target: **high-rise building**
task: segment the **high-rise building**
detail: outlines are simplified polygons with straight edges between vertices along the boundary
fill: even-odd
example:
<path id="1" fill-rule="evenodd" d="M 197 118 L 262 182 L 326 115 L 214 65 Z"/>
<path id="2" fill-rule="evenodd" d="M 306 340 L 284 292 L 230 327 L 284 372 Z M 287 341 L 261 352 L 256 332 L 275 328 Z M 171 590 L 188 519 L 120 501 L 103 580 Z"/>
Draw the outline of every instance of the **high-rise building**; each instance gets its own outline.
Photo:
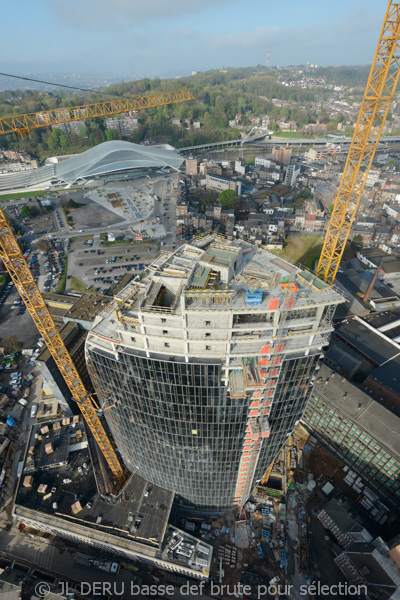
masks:
<path id="1" fill-rule="evenodd" d="M 284 180 L 285 185 L 292 187 L 295 183 L 299 174 L 300 174 L 300 168 L 295 164 L 289 164 L 287 167 L 285 178 L 285 182 Z"/>
<path id="2" fill-rule="evenodd" d="M 290 163 L 292 156 L 292 148 L 284 147 L 278 148 L 280 147 L 274 147 L 272 151 L 272 155 L 274 160 L 284 165 L 288 165 Z"/>
<path id="3" fill-rule="evenodd" d="M 313 376 L 322 350 L 328 343 L 333 312 L 342 299 L 338 293 L 313 275 L 243 241 L 228 242 L 211 233 L 202 238 L 180 247 L 173 254 L 161 254 L 137 281 L 130 283 L 115 299 L 114 310 L 104 311 L 87 337 L 86 354 L 89 372 L 105 417 L 124 460 L 129 469 L 154 483 L 177 493 L 187 505 L 212 510 L 220 510 L 244 503 L 300 419 L 311 389 Z"/>
<path id="4" fill-rule="evenodd" d="M 185 162 L 186 170 L 186 174 L 189 175 L 194 176 L 198 174 L 198 159 L 191 156 L 190 157 L 186 157 Z"/>

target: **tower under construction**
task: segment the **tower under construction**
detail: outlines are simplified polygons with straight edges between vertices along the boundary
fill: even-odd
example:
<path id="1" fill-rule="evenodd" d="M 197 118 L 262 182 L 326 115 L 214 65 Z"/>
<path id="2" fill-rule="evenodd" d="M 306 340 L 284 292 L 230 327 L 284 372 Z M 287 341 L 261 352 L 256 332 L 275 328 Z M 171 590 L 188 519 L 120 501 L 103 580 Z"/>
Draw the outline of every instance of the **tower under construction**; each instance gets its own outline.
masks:
<path id="1" fill-rule="evenodd" d="M 230 242 L 210 234 L 179 247 L 175 252 L 162 254 L 134 281 L 130 283 L 97 319 L 86 341 L 86 359 L 99 402 L 127 468 L 149 481 L 178 494 L 187 505 L 207 510 L 219 510 L 242 505 L 278 453 L 302 415 L 311 389 L 317 362 L 329 340 L 335 308 L 343 299 L 333 287 L 323 282 L 310 272 L 243 241 Z"/>

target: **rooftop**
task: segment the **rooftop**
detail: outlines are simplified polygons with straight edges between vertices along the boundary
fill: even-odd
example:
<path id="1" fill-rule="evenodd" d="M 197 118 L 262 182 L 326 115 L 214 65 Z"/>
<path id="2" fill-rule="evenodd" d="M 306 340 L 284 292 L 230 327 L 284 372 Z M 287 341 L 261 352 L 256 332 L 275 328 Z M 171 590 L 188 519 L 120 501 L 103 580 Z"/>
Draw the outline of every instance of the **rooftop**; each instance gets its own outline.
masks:
<path id="1" fill-rule="evenodd" d="M 83 534 L 103 543 L 108 543 L 150 557 L 157 557 L 171 563 L 187 567 L 208 576 L 212 555 L 211 547 L 190 535 L 175 528 L 168 523 L 174 493 L 152 484 L 136 474 L 130 476 L 117 502 L 105 501 L 99 492 L 96 483 L 101 466 L 93 455 L 93 440 L 87 436 L 82 415 L 34 425 L 31 430 L 14 506 L 14 516 L 33 518 L 41 523 L 56 522 L 59 529 L 82 535 L 82 527 L 89 529 Z"/>
<path id="2" fill-rule="evenodd" d="M 342 324 L 335 330 L 335 335 L 352 346 L 360 353 L 377 366 L 382 364 L 400 352 L 397 344 L 386 338 L 384 334 L 379 332 L 362 320 L 356 317 Z"/>
<path id="3" fill-rule="evenodd" d="M 86 293 L 81 296 L 65 314 L 63 318 L 81 321 L 93 321 L 99 312 L 109 303 L 110 299 L 107 297 L 100 294 L 92 294 Z"/>
<path id="4" fill-rule="evenodd" d="M 376 369 L 371 373 L 371 377 L 376 379 L 382 383 L 396 392 L 400 394 L 400 353 Z"/>
<path id="5" fill-rule="evenodd" d="M 59 327 L 59 332 L 65 344 L 68 348 L 69 353 L 73 355 L 75 350 L 79 343 L 82 339 L 82 337 L 87 335 L 87 332 L 83 330 L 80 330 L 77 324 L 73 322 L 69 322 Z M 37 360 L 45 362 L 49 359 L 51 355 L 46 345 L 43 349 L 39 355 Z"/>
<path id="6" fill-rule="evenodd" d="M 211 234 L 181 246 L 172 253 L 161 253 L 143 272 L 140 278 L 128 284 L 115 298 L 118 309 L 119 317 L 135 318 L 139 311 L 180 315 L 183 310 L 230 310 L 246 312 L 276 310 L 282 305 L 287 295 L 287 290 L 293 285 L 296 292 L 295 308 L 328 303 L 336 304 L 343 301 L 341 296 L 333 287 L 329 286 L 310 272 L 296 266 L 268 251 L 261 250 L 243 241 L 228 241 Z M 110 328 L 111 315 L 106 323 L 96 323 L 95 333 Z M 260 291 L 257 300 L 249 299 L 249 291 Z"/>
<path id="7" fill-rule="evenodd" d="M 390 451 L 400 457 L 400 418 L 394 414 L 347 380 L 343 381 L 340 376 L 325 365 L 321 366 L 312 394 L 320 396 L 336 406 L 338 410 L 357 422 L 364 429 L 381 443 L 390 449 Z"/>
<path id="8" fill-rule="evenodd" d="M 150 485 L 136 474 L 131 477 L 123 493 L 121 501 L 116 504 L 112 504 L 103 500 L 97 489 L 90 451 L 82 416 L 57 421 L 39 424 L 32 427 L 19 487 L 15 504 L 49 515 L 55 515 L 67 522 L 79 522 L 98 531 L 110 531 L 119 537 L 130 538 L 139 537 L 142 543 L 158 546 L 164 537 L 174 494 L 156 486 Z M 143 496 L 148 490 L 148 497 Z"/>

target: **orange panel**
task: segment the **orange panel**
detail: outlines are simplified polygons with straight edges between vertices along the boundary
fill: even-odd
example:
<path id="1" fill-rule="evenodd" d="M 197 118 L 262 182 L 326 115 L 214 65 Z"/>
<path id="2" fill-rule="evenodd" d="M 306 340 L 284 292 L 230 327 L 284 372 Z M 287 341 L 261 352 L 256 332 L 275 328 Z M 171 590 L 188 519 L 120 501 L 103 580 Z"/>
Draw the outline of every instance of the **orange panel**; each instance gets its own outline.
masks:
<path id="1" fill-rule="evenodd" d="M 269 299 L 268 310 L 276 310 L 279 308 L 280 300 L 278 299 L 271 299 L 270 301 Z"/>
<path id="2" fill-rule="evenodd" d="M 267 366 L 268 362 L 268 359 L 266 358 L 264 358 L 259 360 L 259 365 L 260 367 L 265 366 Z"/>
<path id="3" fill-rule="evenodd" d="M 277 348 L 278 353 L 279 352 L 282 352 L 284 347 L 284 346 L 283 342 L 282 344 L 279 344 Z"/>
<path id="4" fill-rule="evenodd" d="M 251 410 L 250 412 L 250 416 L 253 417 L 253 416 L 257 416 L 258 412 L 257 410 Z"/>
<path id="5" fill-rule="evenodd" d="M 261 348 L 261 354 L 268 354 L 270 351 L 271 346 L 269 345 L 263 345 Z"/>
<path id="6" fill-rule="evenodd" d="M 259 407 L 260 403 L 259 401 L 253 401 L 251 404 L 251 408 L 255 408 Z"/>

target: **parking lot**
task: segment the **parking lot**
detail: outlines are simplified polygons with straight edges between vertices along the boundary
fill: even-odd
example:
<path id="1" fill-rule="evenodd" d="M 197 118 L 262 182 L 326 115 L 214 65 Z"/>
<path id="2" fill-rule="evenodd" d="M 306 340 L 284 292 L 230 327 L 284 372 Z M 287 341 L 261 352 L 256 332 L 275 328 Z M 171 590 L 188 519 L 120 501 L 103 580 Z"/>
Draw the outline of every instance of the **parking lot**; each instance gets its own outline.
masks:
<path id="1" fill-rule="evenodd" d="M 140 273 L 148 263 L 152 261 L 158 252 L 158 244 L 153 242 L 145 243 L 124 243 L 107 246 L 103 245 L 99 235 L 93 236 L 82 236 L 74 241 L 69 254 L 66 292 L 74 290 L 73 284 L 77 279 L 90 291 L 104 292 L 127 272 L 134 274 Z"/>
<path id="2" fill-rule="evenodd" d="M 38 335 L 37 329 L 29 313 L 20 303 L 20 297 L 16 290 L 13 284 L 0 293 L 0 340 L 11 335 L 15 336 L 22 345 L 23 348 L 27 348 L 37 339 Z M 19 304 L 14 304 L 17 300 Z M 13 305 L 17 308 L 12 309 Z"/>

